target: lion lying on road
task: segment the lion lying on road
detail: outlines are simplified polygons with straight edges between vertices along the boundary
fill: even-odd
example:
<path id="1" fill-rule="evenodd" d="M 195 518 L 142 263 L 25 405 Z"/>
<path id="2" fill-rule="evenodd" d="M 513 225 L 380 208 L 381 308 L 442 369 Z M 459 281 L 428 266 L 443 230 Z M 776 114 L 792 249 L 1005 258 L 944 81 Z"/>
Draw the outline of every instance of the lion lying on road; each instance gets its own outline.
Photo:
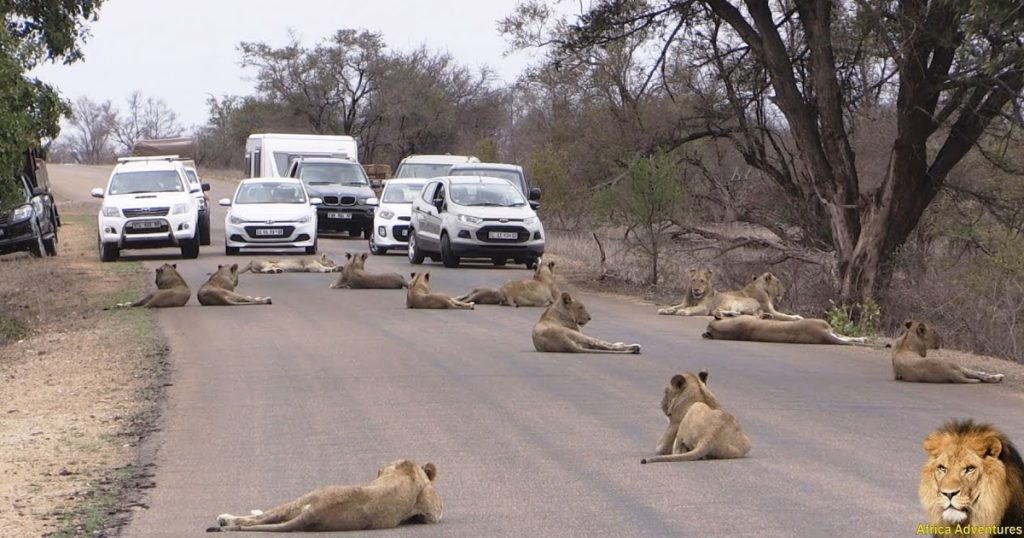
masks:
<path id="1" fill-rule="evenodd" d="M 229 265 L 218 265 L 218 270 L 202 285 L 197 293 L 197 298 L 201 305 L 235 305 L 272 304 L 271 297 L 253 297 L 240 295 L 234 291 L 238 283 L 238 264 Z"/>
<path id="2" fill-rule="evenodd" d="M 407 295 L 407 308 L 426 309 L 474 309 L 474 303 L 470 302 L 463 302 L 444 294 L 436 293 L 431 293 L 429 281 L 430 277 L 430 272 L 425 273 L 411 273 L 411 280 L 408 286 Z"/>
<path id="3" fill-rule="evenodd" d="M 350 252 L 344 255 L 348 261 L 345 266 L 341 268 L 341 273 L 335 282 L 331 284 L 330 288 L 335 289 L 340 288 L 363 289 L 399 289 L 409 287 L 404 278 L 399 273 L 389 273 L 377 274 L 369 273 L 364 270 L 368 254 L 363 253 L 359 256 L 353 256 Z"/>
<path id="4" fill-rule="evenodd" d="M 155 283 L 158 290 L 148 293 L 140 299 L 131 303 L 118 303 L 116 307 L 142 307 L 155 308 L 178 307 L 184 306 L 189 300 L 191 292 L 186 282 L 176 270 L 176 264 L 165 264 L 155 269 Z"/>
<path id="5" fill-rule="evenodd" d="M 673 376 L 665 390 L 661 405 L 663 411 L 669 419 L 669 426 L 658 442 L 656 449 L 658 456 L 642 459 L 641 464 L 660 462 L 693 461 L 706 458 L 713 459 L 741 458 L 747 454 L 751 447 L 751 441 L 742 430 L 736 418 L 731 414 L 722 410 L 718 400 L 706 385 L 708 373 L 704 370 L 698 374 L 686 373 Z"/>
<path id="6" fill-rule="evenodd" d="M 703 336 L 705 339 L 752 341 L 799 344 L 824 344 L 847 345 L 867 343 L 865 337 L 849 337 L 837 334 L 826 320 L 818 319 L 802 319 L 794 321 L 781 321 L 773 319 L 764 319 L 748 315 L 711 320 Z"/>
<path id="7" fill-rule="evenodd" d="M 499 289 L 483 287 L 475 289 L 471 292 L 458 298 L 458 300 L 478 304 L 499 304 L 509 306 L 547 306 L 558 300 L 560 292 L 553 275 L 554 261 L 547 262 L 539 261 L 532 279 L 526 280 L 510 281 L 506 283 Z"/>
<path id="8" fill-rule="evenodd" d="M 641 350 L 640 344 L 611 343 L 583 334 L 579 329 L 592 319 L 583 304 L 575 300 L 569 293 L 563 292 L 559 299 L 545 310 L 532 332 L 532 338 L 536 350 L 542 352 L 616 353 L 624 353 L 639 354 Z"/>
<path id="9" fill-rule="evenodd" d="M 340 270 L 336 263 L 325 254 L 321 254 L 319 257 L 311 258 L 300 258 L 279 260 L 253 260 L 238 272 L 240 273 L 251 272 L 255 273 L 276 274 L 287 272 L 316 272 L 320 273 L 333 272 Z"/>
<path id="10" fill-rule="evenodd" d="M 693 299 L 689 296 L 679 305 L 659 310 L 658 314 L 691 316 L 696 315 L 712 315 L 717 318 L 742 315 L 765 315 L 777 320 L 792 321 L 803 319 L 801 316 L 782 313 L 775 309 L 774 301 L 782 298 L 786 290 L 781 281 L 769 271 L 756 276 L 741 290 L 722 292 L 715 292 L 712 283 L 713 273 L 709 270 L 696 270 L 691 272 L 691 292 Z M 693 305 L 688 304 L 692 300 L 698 301 Z"/>
<path id="11" fill-rule="evenodd" d="M 236 531 L 302 532 L 315 531 L 339 531 L 394 528 L 405 522 L 437 523 L 442 519 L 443 501 L 433 485 L 437 478 L 437 467 L 431 462 L 421 467 L 411 460 L 399 460 L 378 471 L 377 478 L 368 484 L 360 486 L 327 486 L 308 493 L 291 502 L 280 505 L 265 512 L 254 511 L 251 516 L 234 516 L 226 513 L 217 517 L 219 527 L 209 527 L 207 532 Z"/>
<path id="12" fill-rule="evenodd" d="M 905 324 L 905 332 L 894 346 L 892 361 L 895 379 L 910 382 L 951 383 L 976 383 L 980 382 L 997 383 L 1003 380 L 1003 374 L 991 374 L 966 368 L 953 363 L 948 360 L 935 357 L 927 358 L 927 349 L 939 349 L 941 345 L 941 338 L 930 326 L 921 321 L 909 320 Z"/>
<path id="13" fill-rule="evenodd" d="M 1024 525 L 1024 463 L 1019 452 L 1005 435 L 991 426 L 966 420 L 947 423 L 926 438 L 922 446 L 929 457 L 922 469 L 919 487 L 919 499 L 931 525 L 944 527 L 979 528 L 998 526 L 1005 528 L 1019 528 Z M 981 538 L 987 538 L 993 534 L 981 531 L 977 533 L 966 533 Z"/>

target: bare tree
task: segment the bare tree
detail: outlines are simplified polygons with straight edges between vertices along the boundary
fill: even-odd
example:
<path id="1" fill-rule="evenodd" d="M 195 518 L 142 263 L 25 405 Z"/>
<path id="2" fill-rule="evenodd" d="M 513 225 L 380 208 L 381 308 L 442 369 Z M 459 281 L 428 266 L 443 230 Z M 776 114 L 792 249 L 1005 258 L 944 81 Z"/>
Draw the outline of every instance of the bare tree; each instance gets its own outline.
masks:
<path id="1" fill-rule="evenodd" d="M 152 97 L 144 98 L 140 91 L 135 91 L 126 98 L 127 109 L 119 117 L 114 126 L 113 136 L 124 152 L 131 153 L 137 141 L 145 139 L 180 137 L 184 130 L 178 121 L 177 114 L 169 108 L 166 102 L 162 99 Z"/>
<path id="2" fill-rule="evenodd" d="M 110 101 L 95 102 L 83 95 L 73 103 L 70 121 L 73 131 L 67 135 L 67 144 L 71 154 L 76 162 L 86 164 L 98 164 L 113 158 L 114 154 L 111 139 L 117 120 L 116 113 Z"/>

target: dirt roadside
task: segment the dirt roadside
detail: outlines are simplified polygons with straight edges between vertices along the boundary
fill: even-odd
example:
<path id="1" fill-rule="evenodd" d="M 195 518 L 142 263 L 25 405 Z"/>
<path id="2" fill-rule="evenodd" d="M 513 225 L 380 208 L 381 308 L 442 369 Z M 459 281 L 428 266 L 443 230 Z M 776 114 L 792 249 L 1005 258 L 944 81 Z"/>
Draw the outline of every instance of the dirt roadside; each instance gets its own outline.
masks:
<path id="1" fill-rule="evenodd" d="M 99 263 L 95 250 L 95 215 L 99 204 L 58 202 L 63 221 L 57 257 L 35 259 L 19 253 L 0 257 L 0 432 L 0 536 L 104 536 L 119 510 L 133 509 L 120 501 L 124 493 L 147 485 L 146 470 L 136 466 L 139 440 L 151 430 L 163 385 L 165 352 L 151 313 L 143 309 L 103 311 L 104 307 L 139 296 L 151 278 L 137 262 Z"/>

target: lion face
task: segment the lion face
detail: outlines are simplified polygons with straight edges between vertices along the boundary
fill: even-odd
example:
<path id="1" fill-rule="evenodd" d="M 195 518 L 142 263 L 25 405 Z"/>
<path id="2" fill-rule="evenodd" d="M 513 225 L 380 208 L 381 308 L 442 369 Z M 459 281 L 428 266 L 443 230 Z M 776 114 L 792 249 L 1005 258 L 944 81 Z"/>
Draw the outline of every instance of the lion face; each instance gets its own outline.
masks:
<path id="1" fill-rule="evenodd" d="M 782 299 L 786 291 L 785 287 L 782 283 L 776 276 L 769 272 L 766 272 L 753 278 L 752 282 L 757 283 L 760 288 L 774 300 Z"/>
<path id="2" fill-rule="evenodd" d="M 922 504 L 932 517 L 933 523 L 984 525 L 998 523 L 1008 501 L 1006 467 L 999 457 L 1003 449 L 1000 433 L 988 426 L 978 426 L 967 422 L 950 424 L 934 432 L 925 439 L 924 448 L 929 457 L 922 469 L 919 496 Z"/>
<path id="3" fill-rule="evenodd" d="M 690 293 L 692 297 L 698 300 L 702 299 L 712 288 L 712 283 L 713 271 L 705 269 L 689 269 L 690 279 Z"/>
<path id="4" fill-rule="evenodd" d="M 567 292 L 562 293 L 560 303 L 564 312 L 581 328 L 592 319 L 584 305 L 575 299 Z"/>
<path id="5" fill-rule="evenodd" d="M 323 266 L 332 268 L 338 265 L 324 253 L 322 253 L 317 261 Z"/>
<path id="6" fill-rule="evenodd" d="M 940 335 L 929 325 L 923 322 L 915 320 L 907 320 L 904 325 L 906 330 L 905 337 L 915 340 L 923 349 L 939 349 L 942 345 L 942 340 Z"/>
<path id="7" fill-rule="evenodd" d="M 671 423 L 680 421 L 690 406 L 698 402 L 709 403 L 715 399 L 706 385 L 708 377 L 708 371 L 701 371 L 696 375 L 692 373 L 678 374 L 673 376 L 665 390 L 661 406 L 662 410 Z"/>

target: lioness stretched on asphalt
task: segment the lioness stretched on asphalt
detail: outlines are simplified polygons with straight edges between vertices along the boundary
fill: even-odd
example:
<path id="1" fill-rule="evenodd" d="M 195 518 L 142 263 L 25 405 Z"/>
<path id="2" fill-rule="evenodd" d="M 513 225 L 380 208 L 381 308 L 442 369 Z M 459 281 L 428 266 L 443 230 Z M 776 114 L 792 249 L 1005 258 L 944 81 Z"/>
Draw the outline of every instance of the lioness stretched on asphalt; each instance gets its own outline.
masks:
<path id="1" fill-rule="evenodd" d="M 217 519 L 219 526 L 207 528 L 207 532 L 236 531 L 302 532 L 313 531 L 340 531 L 394 528 L 405 522 L 438 523 L 443 517 L 443 501 L 434 486 L 437 476 L 437 467 L 431 462 L 421 467 L 411 460 L 399 460 L 378 471 L 377 478 L 368 484 L 360 486 L 327 486 L 308 493 L 291 502 L 280 505 L 265 512 L 255 511 L 249 516 L 220 515 Z"/>
<path id="2" fill-rule="evenodd" d="M 532 278 L 528 280 L 509 281 L 499 289 L 485 287 L 477 288 L 468 294 L 461 296 L 457 300 L 479 304 L 499 304 L 509 306 L 548 306 L 558 299 L 560 292 L 553 275 L 554 261 L 544 262 L 540 260 Z"/>
<path id="3" fill-rule="evenodd" d="M 703 371 L 698 374 L 687 373 L 673 376 L 665 390 L 661 406 L 669 421 L 669 426 L 658 442 L 656 449 L 658 456 L 642 459 L 641 464 L 659 462 L 692 461 L 706 458 L 713 459 L 741 458 L 747 454 L 751 447 L 751 441 L 742 430 L 736 418 L 731 414 L 722 410 L 718 400 L 706 385 L 708 373 Z"/>
<path id="4" fill-rule="evenodd" d="M 583 334 L 580 329 L 592 319 L 583 304 L 576 300 L 568 292 L 563 292 L 558 300 L 548 307 L 534 327 L 532 334 L 533 342 L 536 350 L 542 352 L 616 353 L 640 354 L 641 344 L 611 343 Z"/>
<path id="5" fill-rule="evenodd" d="M 218 265 L 218 270 L 202 285 L 197 293 L 197 298 L 201 305 L 235 305 L 272 304 L 271 297 L 253 297 L 240 295 L 234 291 L 238 283 L 238 264 L 229 265 Z"/>
<path id="6" fill-rule="evenodd" d="M 190 300 L 191 292 L 186 282 L 176 270 L 176 264 L 165 264 L 155 269 L 155 283 L 158 289 L 148 293 L 140 299 L 131 303 L 118 303 L 116 307 L 142 307 L 155 308 L 178 307 L 184 306 Z"/>
<path id="7" fill-rule="evenodd" d="M 894 346 L 892 361 L 895 379 L 908 382 L 943 383 L 976 383 L 980 382 L 997 383 L 1003 380 L 1004 374 L 991 374 L 963 367 L 941 358 L 927 356 L 927 349 L 939 349 L 941 345 L 941 338 L 932 327 L 920 321 L 909 320 L 904 324 L 905 332 Z"/>
<path id="8" fill-rule="evenodd" d="M 470 302 L 463 302 L 441 293 L 431 293 L 429 281 L 430 277 L 430 272 L 425 273 L 411 273 L 411 280 L 408 286 L 407 295 L 407 308 L 416 309 L 474 309 L 474 303 Z"/>
<path id="9" fill-rule="evenodd" d="M 765 319 L 748 315 L 716 319 L 710 322 L 703 337 L 707 339 L 752 341 L 800 344 L 824 344 L 849 345 L 866 343 L 866 337 L 849 337 L 837 334 L 826 320 L 818 319 L 802 319 L 794 321 L 781 321 L 773 319 Z"/>
<path id="10" fill-rule="evenodd" d="M 747 314 L 752 315 L 769 315 L 773 319 L 791 321 L 803 319 L 801 316 L 782 313 L 775 309 L 774 301 L 782 298 L 786 290 L 781 281 L 769 271 L 756 276 L 741 290 L 716 293 L 712 285 L 712 272 L 708 270 L 691 271 L 691 293 L 696 297 L 695 287 L 705 290 L 696 304 L 690 305 L 690 296 L 679 305 L 659 310 L 658 314 L 669 315 L 712 315 L 717 318 Z"/>
<path id="11" fill-rule="evenodd" d="M 276 274 L 288 272 L 316 272 L 320 273 L 333 272 L 340 270 L 336 263 L 325 254 L 321 254 L 319 257 L 311 258 L 304 258 L 277 260 L 253 260 L 238 272 L 240 273 L 251 272 L 255 273 Z"/>
<path id="12" fill-rule="evenodd" d="M 354 256 L 350 253 L 345 254 L 347 262 L 335 282 L 331 284 L 330 288 L 335 289 L 340 288 L 363 289 L 396 289 L 407 288 L 408 284 L 399 273 L 387 273 L 377 274 L 369 273 L 364 270 L 365 264 L 368 254 L 363 253 L 359 256 Z"/>

